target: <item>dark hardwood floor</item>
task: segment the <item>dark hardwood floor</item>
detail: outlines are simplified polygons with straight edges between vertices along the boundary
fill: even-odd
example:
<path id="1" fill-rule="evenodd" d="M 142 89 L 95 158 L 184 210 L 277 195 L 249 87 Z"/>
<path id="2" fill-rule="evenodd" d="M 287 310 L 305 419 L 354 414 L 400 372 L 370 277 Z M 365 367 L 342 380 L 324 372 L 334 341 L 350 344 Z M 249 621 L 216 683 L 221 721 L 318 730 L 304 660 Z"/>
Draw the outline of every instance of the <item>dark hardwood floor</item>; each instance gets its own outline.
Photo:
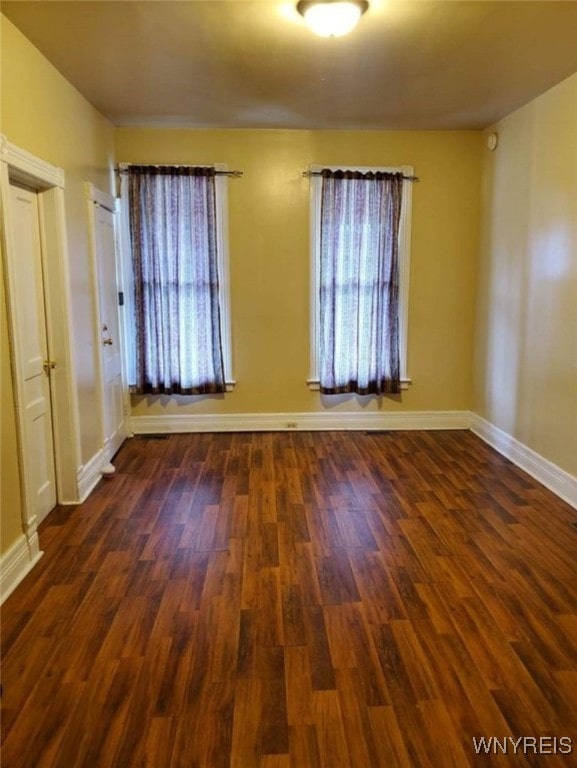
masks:
<path id="1" fill-rule="evenodd" d="M 457 768 L 469 766 L 577 766 L 577 547 L 576 512 L 468 432 L 175 434 L 164 440 L 129 439 L 116 458 L 116 477 L 102 481 L 85 505 L 56 509 L 41 528 L 42 560 L 2 607 L 2 768 L 174 768 L 380 768 Z M 489 753 L 476 754 L 473 738 L 528 737 L 505 754 L 492 741 Z M 538 755 L 531 739 L 541 737 L 547 753 Z"/>

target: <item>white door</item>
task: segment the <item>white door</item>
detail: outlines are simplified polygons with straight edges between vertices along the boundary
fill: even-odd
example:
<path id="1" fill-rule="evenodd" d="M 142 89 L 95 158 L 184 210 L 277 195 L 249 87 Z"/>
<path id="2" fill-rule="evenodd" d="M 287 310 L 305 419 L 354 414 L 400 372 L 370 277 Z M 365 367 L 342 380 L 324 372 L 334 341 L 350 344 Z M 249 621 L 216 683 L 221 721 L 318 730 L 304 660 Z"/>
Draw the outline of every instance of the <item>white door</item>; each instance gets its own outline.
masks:
<path id="1" fill-rule="evenodd" d="M 116 264 L 116 251 L 114 221 L 114 213 L 99 205 L 95 205 L 95 220 L 96 252 L 101 327 L 103 396 L 103 412 L 104 446 L 109 461 L 120 447 L 126 436 L 124 410 L 124 395 L 123 390 L 121 348 L 119 333 L 119 324 L 118 303 L 119 297 Z"/>
<path id="2" fill-rule="evenodd" d="M 16 257 L 14 261 L 15 283 L 11 299 L 15 303 L 16 327 L 16 363 L 20 368 L 24 385 L 24 400 L 25 432 L 23 436 L 24 470 L 29 483 L 38 523 L 42 521 L 56 504 L 56 491 L 53 432 L 51 406 L 50 379 L 55 363 L 50 361 L 47 340 L 42 258 L 37 197 L 35 192 L 10 183 L 10 214 Z"/>

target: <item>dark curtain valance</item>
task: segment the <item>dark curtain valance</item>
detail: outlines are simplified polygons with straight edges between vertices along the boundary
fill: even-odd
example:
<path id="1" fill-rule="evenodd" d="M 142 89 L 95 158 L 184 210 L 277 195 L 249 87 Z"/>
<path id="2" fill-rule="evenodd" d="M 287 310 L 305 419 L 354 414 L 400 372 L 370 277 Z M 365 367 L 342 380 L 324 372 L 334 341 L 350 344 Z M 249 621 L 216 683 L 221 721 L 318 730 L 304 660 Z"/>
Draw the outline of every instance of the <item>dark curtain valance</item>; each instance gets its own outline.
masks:
<path id="1" fill-rule="evenodd" d="M 322 169 L 319 174 L 325 179 L 366 180 L 370 181 L 403 180 L 403 174 L 400 172 L 370 171 L 364 172 L 352 170 L 338 170 Z"/>
<path id="2" fill-rule="evenodd" d="M 131 175 L 156 176 L 204 177 L 208 178 L 216 176 L 216 169 L 211 166 L 151 165 L 129 165 L 126 169 Z"/>

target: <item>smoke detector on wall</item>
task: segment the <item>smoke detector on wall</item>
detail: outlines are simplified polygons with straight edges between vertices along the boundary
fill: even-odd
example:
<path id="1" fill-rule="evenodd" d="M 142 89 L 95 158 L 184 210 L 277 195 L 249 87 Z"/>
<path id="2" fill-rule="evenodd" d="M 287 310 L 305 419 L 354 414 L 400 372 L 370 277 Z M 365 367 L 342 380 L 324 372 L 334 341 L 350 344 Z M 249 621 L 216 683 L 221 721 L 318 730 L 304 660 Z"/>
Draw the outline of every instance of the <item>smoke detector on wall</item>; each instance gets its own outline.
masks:
<path id="1" fill-rule="evenodd" d="M 487 146 L 490 151 L 494 151 L 496 148 L 498 144 L 498 135 L 496 132 L 492 132 L 488 134 L 487 139 Z"/>

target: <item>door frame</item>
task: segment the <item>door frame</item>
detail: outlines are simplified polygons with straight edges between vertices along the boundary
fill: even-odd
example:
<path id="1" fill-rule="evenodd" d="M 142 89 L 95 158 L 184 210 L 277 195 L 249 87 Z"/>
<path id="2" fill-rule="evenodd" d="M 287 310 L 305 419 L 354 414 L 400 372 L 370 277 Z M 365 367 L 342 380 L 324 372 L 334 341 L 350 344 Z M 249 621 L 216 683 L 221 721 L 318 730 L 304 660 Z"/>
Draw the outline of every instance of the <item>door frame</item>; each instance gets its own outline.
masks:
<path id="1" fill-rule="evenodd" d="M 35 190 L 38 196 L 40 233 L 43 269 L 47 336 L 51 359 L 58 362 L 51 378 L 51 399 L 52 407 L 57 500 L 61 504 L 79 503 L 78 478 L 81 465 L 79 415 L 73 346 L 73 330 L 71 312 L 71 297 L 64 200 L 64 171 L 19 148 L 0 134 L 0 213 L 1 233 L 11 367 L 14 392 L 18 456 L 22 504 L 22 523 L 31 558 L 39 556 L 38 523 L 34 506 L 34 497 L 26 462 L 27 442 L 24 413 L 24 381 L 15 354 L 20 345 L 18 311 L 12 298 L 14 294 L 16 250 L 12 232 L 10 208 L 10 182 L 21 183 Z"/>
<path id="2" fill-rule="evenodd" d="M 118 225 L 119 207 L 117 199 L 111 195 L 99 189 L 90 182 L 84 182 L 84 190 L 87 208 L 88 233 L 91 283 L 93 302 L 93 310 L 94 344 L 97 351 L 96 359 L 97 375 L 97 395 L 99 406 L 99 434 L 102 457 L 101 463 L 105 464 L 110 463 L 113 457 L 113 452 L 108 443 L 108 438 L 106 434 L 105 391 L 104 359 L 102 350 L 101 333 L 102 322 L 100 305 L 98 251 L 95 212 L 95 208 L 100 207 L 105 209 L 113 215 L 114 223 L 115 253 L 115 269 L 117 281 L 117 290 L 123 290 L 119 278 L 119 254 Z M 124 355 L 120 354 L 122 362 L 121 368 L 123 396 L 124 436 L 128 437 L 127 421 L 130 413 L 125 374 Z M 119 344 L 120 351 L 124 350 L 124 340 L 123 336 L 124 326 L 119 312 L 118 320 Z"/>

